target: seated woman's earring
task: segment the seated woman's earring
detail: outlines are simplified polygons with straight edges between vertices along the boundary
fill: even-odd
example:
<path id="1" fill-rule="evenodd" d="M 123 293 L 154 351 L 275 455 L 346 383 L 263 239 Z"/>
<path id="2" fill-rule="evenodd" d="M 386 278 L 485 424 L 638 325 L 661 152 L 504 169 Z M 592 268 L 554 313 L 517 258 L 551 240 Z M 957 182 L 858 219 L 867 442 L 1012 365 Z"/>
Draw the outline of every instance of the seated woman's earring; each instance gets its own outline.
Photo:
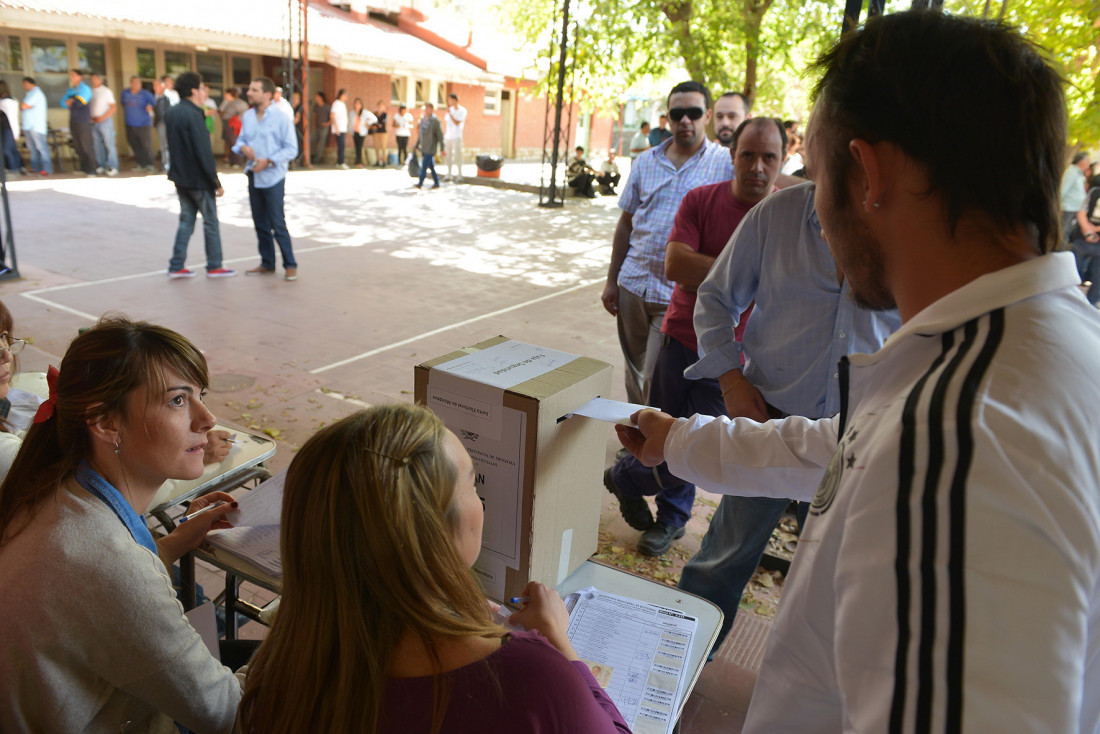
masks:
<path id="1" fill-rule="evenodd" d="M 114 453 L 116 456 L 120 454 L 120 445 L 118 440 L 116 440 L 114 444 Z"/>

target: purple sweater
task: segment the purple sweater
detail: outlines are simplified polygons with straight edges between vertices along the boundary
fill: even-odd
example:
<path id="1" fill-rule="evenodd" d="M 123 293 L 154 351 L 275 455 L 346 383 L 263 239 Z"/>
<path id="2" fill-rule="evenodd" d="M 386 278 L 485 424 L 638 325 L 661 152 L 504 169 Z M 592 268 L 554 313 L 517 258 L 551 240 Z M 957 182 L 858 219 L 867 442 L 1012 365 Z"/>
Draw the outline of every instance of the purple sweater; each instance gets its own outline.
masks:
<path id="1" fill-rule="evenodd" d="M 451 694 L 442 729 L 447 734 L 483 734 L 494 729 L 535 734 L 614 734 L 631 732 L 614 704 L 594 679 L 584 663 L 567 661 L 538 631 L 514 632 L 497 651 L 482 660 L 445 674 L 451 681 Z M 433 695 L 433 679 L 429 677 L 389 679 L 386 691 L 386 704 L 381 731 L 385 734 L 419 734 L 430 731 Z"/>

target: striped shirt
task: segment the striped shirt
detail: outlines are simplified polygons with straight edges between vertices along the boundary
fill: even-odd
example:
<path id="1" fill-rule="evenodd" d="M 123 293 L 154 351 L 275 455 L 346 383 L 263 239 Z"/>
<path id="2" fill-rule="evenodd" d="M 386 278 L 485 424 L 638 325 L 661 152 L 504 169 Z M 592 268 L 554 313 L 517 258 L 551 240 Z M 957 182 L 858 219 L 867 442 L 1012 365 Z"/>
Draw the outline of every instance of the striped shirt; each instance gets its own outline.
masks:
<path id="1" fill-rule="evenodd" d="M 819 484 L 769 641 L 743 732 L 815 734 L 829 732 L 1100 732 L 1100 443 L 1100 385 L 1094 375 L 1100 360 L 1100 314 L 1081 296 L 1073 254 L 1057 252 L 985 275 L 933 303 L 907 323 L 876 354 L 851 356 L 850 417 L 813 421 L 797 418 L 766 423 L 698 417 L 677 422 L 665 443 L 669 470 L 707 490 L 741 486 L 762 489 L 774 496 L 808 499 L 805 481 L 816 468 Z M 732 457 L 744 457 L 746 466 L 731 465 Z"/>
<path id="2" fill-rule="evenodd" d="M 690 190 L 699 186 L 729 180 L 734 176 L 730 150 L 713 141 L 706 140 L 700 149 L 677 169 L 665 154 L 672 138 L 639 155 L 633 162 L 626 184 L 619 197 L 619 207 L 633 217 L 628 251 L 618 275 L 618 285 L 647 302 L 668 305 L 674 287 L 664 276 L 664 257 L 669 234 L 682 198 Z"/>

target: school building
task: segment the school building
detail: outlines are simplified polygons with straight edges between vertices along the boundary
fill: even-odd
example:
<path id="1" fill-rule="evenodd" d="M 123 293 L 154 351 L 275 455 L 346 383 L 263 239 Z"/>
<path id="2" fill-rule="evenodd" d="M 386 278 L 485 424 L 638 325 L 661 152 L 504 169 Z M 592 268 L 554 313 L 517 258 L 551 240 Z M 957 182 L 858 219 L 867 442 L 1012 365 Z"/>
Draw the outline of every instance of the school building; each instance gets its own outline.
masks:
<path id="1" fill-rule="evenodd" d="M 415 8 L 384 0 L 338 4 L 292 0 L 253 0 L 247 3 L 226 3 L 219 0 L 188 0 L 183 4 L 130 0 L 0 0 L 0 79 L 6 80 L 15 97 L 22 96 L 21 77 L 32 76 L 50 101 L 49 123 L 52 128 L 67 128 L 68 112 L 60 105 L 71 67 L 100 72 L 117 96 L 135 74 L 150 89 L 154 78 L 196 69 L 203 75 L 213 100 L 220 104 L 227 86 L 246 87 L 253 77 L 266 74 L 282 85 L 288 46 L 297 59 L 304 10 L 309 66 L 309 95 L 322 90 L 330 102 L 340 88 L 348 90 L 348 108 L 357 97 L 372 111 L 382 102 L 392 117 L 403 103 L 416 116 L 425 102 L 433 101 L 441 117 L 449 94 L 456 93 L 468 113 L 464 141 L 468 159 L 481 152 L 512 158 L 538 158 L 542 154 L 547 117 L 547 98 L 536 96 L 522 53 L 510 51 L 500 38 L 448 18 L 433 20 Z M 563 120 L 573 120 L 568 133 L 569 148 L 579 143 L 598 155 L 611 145 L 614 123 L 610 118 L 584 114 L 576 106 L 563 112 Z M 120 154 L 127 154 L 121 111 L 115 114 Z M 216 152 L 221 150 L 220 130 L 213 135 Z M 391 127 L 389 147 L 395 147 Z"/>

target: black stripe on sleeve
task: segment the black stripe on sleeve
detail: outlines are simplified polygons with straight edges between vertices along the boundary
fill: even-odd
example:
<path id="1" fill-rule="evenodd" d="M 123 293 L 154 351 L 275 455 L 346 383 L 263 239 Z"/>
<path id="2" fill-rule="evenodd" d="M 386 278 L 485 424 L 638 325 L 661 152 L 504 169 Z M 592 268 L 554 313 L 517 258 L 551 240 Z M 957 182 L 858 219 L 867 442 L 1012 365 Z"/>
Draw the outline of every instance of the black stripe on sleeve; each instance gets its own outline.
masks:
<path id="1" fill-rule="evenodd" d="M 945 457 L 945 430 L 944 421 L 948 389 L 960 365 L 977 339 L 977 321 L 970 321 L 963 327 L 964 337 L 958 349 L 939 376 L 929 401 L 927 426 L 928 434 L 928 460 L 921 503 L 920 595 L 920 632 L 918 650 L 918 683 L 915 726 L 916 734 L 923 734 L 932 732 L 932 714 L 936 677 L 933 669 L 937 614 L 937 590 L 936 559 L 940 514 L 938 505 L 939 489 Z"/>
<path id="2" fill-rule="evenodd" d="M 989 332 L 983 345 L 962 386 L 956 416 L 959 455 L 950 490 L 950 516 L 948 562 L 949 586 L 949 629 L 946 664 L 947 698 L 945 732 L 952 734 L 962 733 L 964 649 L 966 617 L 964 578 L 965 566 L 966 482 L 974 451 L 972 424 L 979 387 L 990 366 L 1004 335 L 1005 314 L 1003 308 L 989 313 Z"/>
<path id="3" fill-rule="evenodd" d="M 918 380 L 907 398 L 903 411 L 899 458 L 898 494 L 896 504 L 896 527 L 897 547 L 895 561 L 898 642 L 895 655 L 894 689 L 890 715 L 889 730 L 892 734 L 901 734 L 905 710 L 905 696 L 907 685 L 908 651 L 911 634 L 909 622 L 910 602 L 910 578 L 908 564 L 911 541 L 911 521 L 909 509 L 915 462 L 915 420 L 916 412 L 925 383 L 940 366 L 954 345 L 954 335 L 950 332 L 942 335 L 942 350 L 922 377 Z"/>

